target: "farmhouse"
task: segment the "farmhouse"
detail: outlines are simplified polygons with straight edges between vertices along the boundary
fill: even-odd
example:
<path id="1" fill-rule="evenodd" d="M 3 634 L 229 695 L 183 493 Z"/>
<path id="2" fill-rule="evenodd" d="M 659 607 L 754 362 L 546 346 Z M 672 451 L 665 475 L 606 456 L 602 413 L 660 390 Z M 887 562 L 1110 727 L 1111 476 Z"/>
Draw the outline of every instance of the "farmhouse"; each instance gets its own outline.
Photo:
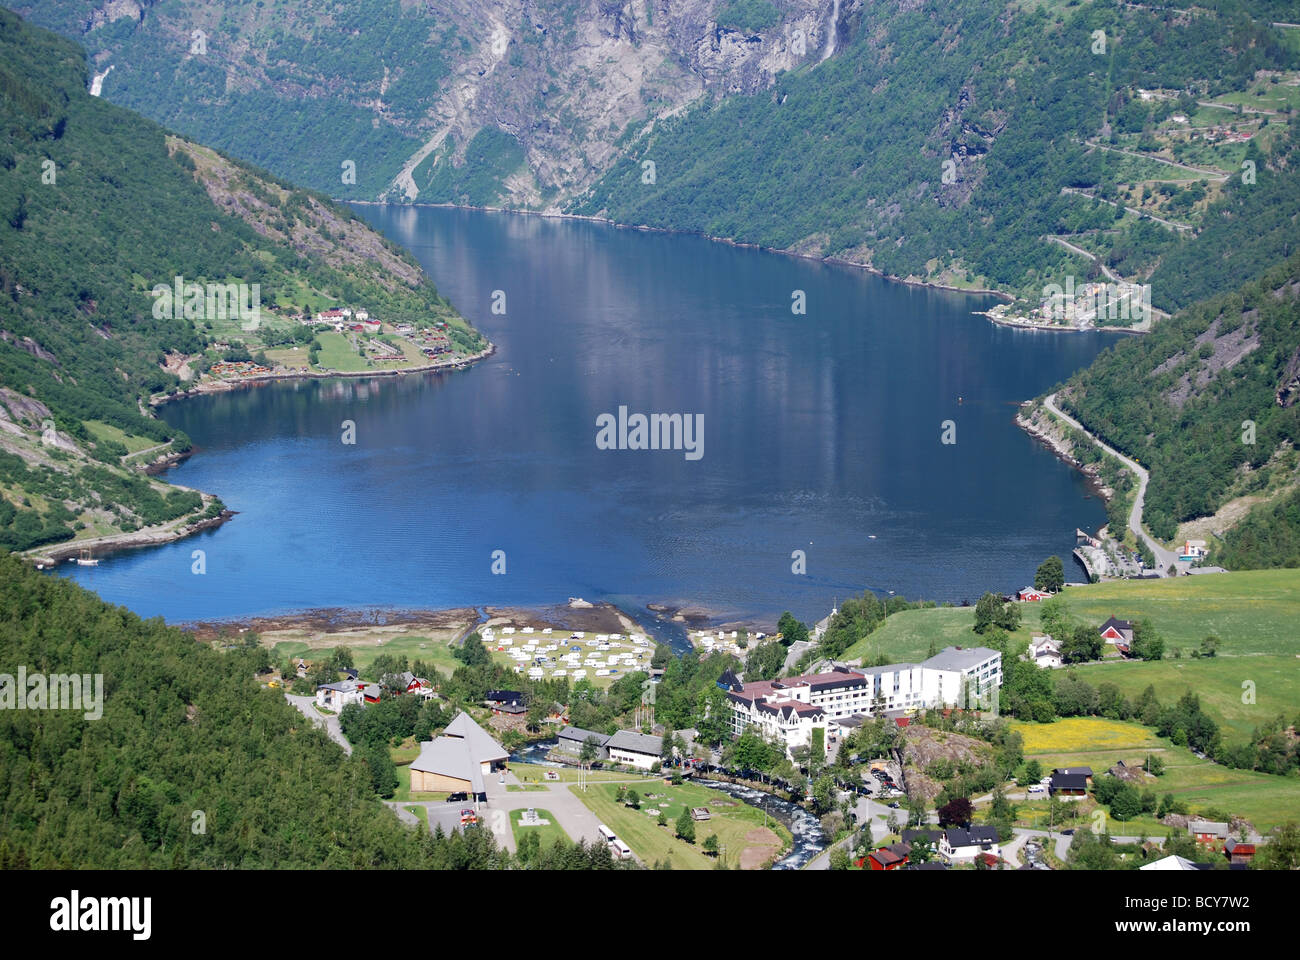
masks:
<path id="1" fill-rule="evenodd" d="M 1188 822 L 1188 832 L 1195 838 L 1197 842 L 1211 844 L 1229 839 L 1230 833 L 1230 826 L 1226 823 L 1194 819 Z"/>
<path id="2" fill-rule="evenodd" d="M 1256 852 L 1256 844 L 1249 842 L 1245 842 L 1230 838 L 1224 845 L 1223 853 L 1231 864 L 1245 864 L 1250 863 Z"/>
<path id="3" fill-rule="evenodd" d="M 1079 773 L 1065 773 L 1058 770 L 1052 774 L 1048 788 L 1050 796 L 1066 799 L 1080 799 L 1087 795 L 1087 777 Z"/>
<path id="4" fill-rule="evenodd" d="M 1126 649 L 1131 647 L 1133 640 L 1133 626 L 1132 622 L 1118 619 L 1113 616 L 1099 627 L 1099 635 L 1106 643 L 1121 646 Z"/>
<path id="5" fill-rule="evenodd" d="M 1033 587 L 1027 587 L 1020 590 L 1018 594 L 1018 600 L 1025 602 L 1036 602 L 1052 597 L 1051 593 L 1044 590 L 1039 590 Z"/>
<path id="6" fill-rule="evenodd" d="M 648 770 L 652 765 L 661 761 L 662 737 L 640 734 L 633 731 L 621 730 L 609 738 L 606 745 L 610 762 L 618 764 L 622 764 Z"/>
<path id="7" fill-rule="evenodd" d="M 1059 645 L 1050 635 L 1042 634 L 1033 634 L 1027 653 L 1027 658 L 1041 668 L 1056 668 L 1061 666 L 1063 662 L 1060 651 Z"/>

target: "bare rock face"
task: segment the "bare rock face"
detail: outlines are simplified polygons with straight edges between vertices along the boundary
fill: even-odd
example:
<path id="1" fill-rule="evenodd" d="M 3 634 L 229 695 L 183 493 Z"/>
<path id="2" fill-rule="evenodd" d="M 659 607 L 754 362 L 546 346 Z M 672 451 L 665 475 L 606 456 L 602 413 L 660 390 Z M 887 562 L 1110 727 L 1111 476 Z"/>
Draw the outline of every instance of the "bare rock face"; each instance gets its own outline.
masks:
<path id="1" fill-rule="evenodd" d="M 428 116 L 418 124 L 426 145 L 394 180 L 387 197 L 414 199 L 419 190 L 409 174 L 433 151 L 446 150 L 447 161 L 460 164 L 468 141 L 483 127 L 494 127 L 513 135 L 523 146 L 530 175 L 507 181 L 503 204 L 535 206 L 544 195 L 551 210 L 595 181 L 621 154 L 620 140 L 637 124 L 648 130 L 657 119 L 675 114 L 704 99 L 765 89 L 779 72 L 817 59 L 824 45 L 834 0 L 777 0 L 778 22 L 760 31 L 746 31 L 718 25 L 716 16 L 726 0 L 585 0 L 569 24 L 544 21 L 525 0 L 433 0 L 429 8 L 434 19 L 456 22 L 461 36 L 470 38 L 470 48 L 441 87 L 444 92 Z"/>
<path id="2" fill-rule="evenodd" d="M 1283 373 L 1276 395 L 1276 400 L 1279 406 L 1287 408 L 1295 404 L 1300 397 L 1300 347 L 1291 357 Z"/>

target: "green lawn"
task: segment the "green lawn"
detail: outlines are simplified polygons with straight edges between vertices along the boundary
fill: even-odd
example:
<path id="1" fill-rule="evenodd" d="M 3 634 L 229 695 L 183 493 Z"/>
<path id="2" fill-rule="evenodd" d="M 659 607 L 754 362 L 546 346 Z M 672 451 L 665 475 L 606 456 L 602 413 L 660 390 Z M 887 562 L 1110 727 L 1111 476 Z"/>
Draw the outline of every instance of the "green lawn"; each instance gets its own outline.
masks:
<path id="1" fill-rule="evenodd" d="M 427 809 L 421 805 L 408 805 L 404 808 L 414 815 L 427 827 Z"/>
<path id="2" fill-rule="evenodd" d="M 862 658 L 864 663 L 869 663 L 882 653 L 894 662 L 918 662 L 926 658 L 932 643 L 938 651 L 947 646 L 977 646 L 981 639 L 973 630 L 975 606 L 965 607 L 939 607 L 905 611 L 890 616 L 880 628 L 851 646 L 843 655 L 843 660 Z M 1034 604 L 1023 604 L 1024 622 L 1016 635 L 1027 639 L 1038 627 L 1037 612 Z"/>
<path id="3" fill-rule="evenodd" d="M 158 445 L 159 441 L 146 437 L 130 435 L 114 425 L 99 420 L 87 420 L 82 423 L 96 440 L 109 440 L 123 445 L 129 454 Z"/>
<path id="4" fill-rule="evenodd" d="M 317 366 L 343 372 L 364 371 L 373 367 L 352 348 L 349 339 L 342 334 L 334 332 L 324 332 L 316 335 L 321 345 Z"/>
<path id="5" fill-rule="evenodd" d="M 1210 633 L 1220 637 L 1220 655 L 1271 654 L 1292 655 L 1300 651 L 1294 624 L 1300 623 L 1300 569 L 1238 572 L 1142 581 L 1119 581 L 1065 588 L 1063 595 L 1074 618 L 1099 625 L 1112 615 L 1125 619 L 1149 618 L 1166 643 L 1167 656 L 1175 646 L 1189 653 Z M 907 611 L 891 616 L 877 631 L 850 647 L 843 658 L 872 658 L 881 653 L 900 663 L 924 659 L 932 643 L 940 649 L 949 645 L 974 645 L 980 637 L 973 632 L 974 606 L 970 607 L 939 607 Z M 1021 603 L 1022 625 L 1016 636 L 1027 637 L 1039 629 L 1040 604 Z"/>
<path id="6" fill-rule="evenodd" d="M 450 648 L 445 641 L 422 636 L 413 635 L 392 637 L 381 644 L 370 643 L 362 644 L 341 644 L 349 647 L 352 653 L 354 665 L 364 679 L 371 664 L 381 654 L 404 655 L 412 662 L 418 659 L 432 664 L 439 673 L 449 677 L 460 664 L 455 659 Z M 314 648 L 305 641 L 297 640 L 281 640 L 274 643 L 270 651 L 277 662 L 287 657 L 302 657 L 312 660 L 332 651 L 334 647 L 328 644 Z"/>
<path id="7" fill-rule="evenodd" d="M 1300 651 L 1295 625 L 1300 622 L 1300 570 L 1282 569 L 1180 577 L 1160 580 L 1110 582 L 1066 589 L 1064 593 L 1072 615 L 1079 619 L 1100 623 L 1113 614 L 1124 619 L 1148 617 L 1166 642 L 1167 655 L 1171 646 L 1180 646 L 1189 653 L 1208 635 L 1215 634 L 1221 639 L 1220 654 L 1293 654 Z"/>
<path id="8" fill-rule="evenodd" d="M 1263 831 L 1284 821 L 1300 819 L 1300 778 L 1277 776 L 1228 768 L 1195 757 L 1187 748 L 1175 746 L 1168 739 L 1155 737 L 1148 729 L 1138 724 L 1121 724 L 1115 721 L 1096 721 L 1105 724 L 1108 732 L 1117 727 L 1131 727 L 1131 738 L 1108 736 L 1106 742 L 1093 747 L 1080 744 L 1077 730 L 1062 724 L 1017 724 L 1033 730 L 1040 750 L 1025 749 L 1025 758 L 1038 760 L 1045 772 L 1063 766 L 1089 766 L 1099 775 L 1122 759 L 1127 765 L 1141 765 L 1147 755 L 1158 756 L 1166 763 L 1164 775 L 1146 779 L 1145 786 L 1161 796 L 1168 792 L 1188 804 L 1192 814 L 1207 808 L 1217 808 L 1250 820 Z M 1111 823 L 1112 832 L 1137 835 L 1144 829 L 1150 834 L 1163 834 L 1167 829 L 1149 815 L 1131 821 Z M 1020 803 L 1022 817 L 1031 818 L 1038 812 L 1045 817 L 1046 800 Z M 1061 728 L 1060 749 L 1052 749 L 1051 738 L 1055 727 Z"/>
<path id="9" fill-rule="evenodd" d="M 735 867 L 747 843 L 746 834 L 764 827 L 763 812 L 717 791 L 691 784 L 668 786 L 661 783 L 638 790 L 643 797 L 639 811 L 615 802 L 615 784 L 594 784 L 586 792 L 569 787 L 595 814 L 623 840 L 646 865 L 666 859 L 677 869 L 711 869 L 717 861 L 701 852 L 703 841 L 709 834 L 717 834 L 720 844 L 726 845 L 728 865 Z M 674 823 L 684 808 L 706 806 L 712 814 L 711 820 L 696 823 L 696 841 L 691 845 L 675 837 Z M 787 850 L 792 840 L 788 830 L 769 816 L 766 824 L 781 840 L 780 852 Z M 667 814 L 668 826 L 659 827 L 655 815 L 645 812 L 656 808 Z M 648 799 L 647 794 L 659 795 L 657 799 Z"/>
<path id="10" fill-rule="evenodd" d="M 549 782 L 573 783 L 578 780 L 579 772 L 578 768 L 544 766 L 540 764 L 525 764 L 517 763 L 510 767 L 512 773 L 524 784 L 539 784 L 544 785 Z M 645 783 L 653 784 L 662 781 L 659 776 L 643 775 L 596 770 L 586 772 L 588 782 L 607 782 L 616 781 L 631 782 L 631 786 L 641 789 L 640 784 Z M 549 772 L 557 774 L 558 780 L 548 781 L 544 775 Z"/>
<path id="11" fill-rule="evenodd" d="M 530 833 L 537 834 L 540 838 L 541 849 L 545 850 L 551 847 L 558 841 L 570 841 L 568 835 L 558 824 L 554 817 L 545 809 L 537 808 L 536 813 L 541 820 L 550 821 L 544 825 L 530 826 L 522 826 L 521 821 L 525 810 L 511 811 L 510 815 L 512 831 L 517 845 L 523 835 Z"/>
<path id="12" fill-rule="evenodd" d="M 1076 668 L 1078 675 L 1094 685 L 1104 682 L 1114 683 L 1128 698 L 1135 699 L 1150 684 L 1163 704 L 1171 703 L 1190 689 L 1197 694 L 1204 709 L 1221 726 L 1226 742 L 1233 743 L 1247 739 L 1256 727 L 1282 713 L 1292 718 L 1300 706 L 1300 664 L 1293 655 L 1281 656 L 1260 655 L 1171 660 L 1152 662 L 1119 662 L 1084 665 Z M 1254 703 L 1243 703 L 1243 697 L 1249 699 L 1250 687 L 1243 688 L 1244 683 L 1253 684 Z"/>

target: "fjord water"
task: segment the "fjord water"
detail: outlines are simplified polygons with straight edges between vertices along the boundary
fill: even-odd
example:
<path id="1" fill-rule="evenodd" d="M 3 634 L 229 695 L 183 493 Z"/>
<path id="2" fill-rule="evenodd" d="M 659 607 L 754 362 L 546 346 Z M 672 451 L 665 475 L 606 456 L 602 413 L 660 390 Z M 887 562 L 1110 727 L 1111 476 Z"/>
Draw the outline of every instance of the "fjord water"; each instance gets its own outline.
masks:
<path id="1" fill-rule="evenodd" d="M 651 602 L 688 603 L 728 617 L 772 617 L 787 607 L 809 621 L 863 588 L 955 602 L 1024 586 L 1044 556 L 1069 556 L 1076 526 L 1095 530 L 1105 515 L 1082 478 L 1014 426 L 1015 407 L 1089 362 L 1111 339 L 1099 334 L 1044 334 L 1002 328 L 972 314 L 990 299 L 891 283 L 858 270 L 723 245 L 696 237 L 618 229 L 599 224 L 449 209 L 370 206 L 357 211 L 421 260 L 444 294 L 500 348 L 477 367 L 441 375 L 279 383 L 168 404 L 161 415 L 191 435 L 199 452 L 169 474 L 174 482 L 219 494 L 239 516 L 221 528 L 166 547 L 115 554 L 96 569 L 64 565 L 64 572 L 143 615 L 185 621 L 334 606 L 420 608 L 558 603 L 571 596 L 614 601 L 633 613 Z M 692 461 L 681 451 L 597 450 L 597 416 L 628 412 L 703 414 L 703 457 Z M 807 315 L 790 311 L 795 289 L 806 293 Z M 192 551 L 205 550 L 206 574 L 193 574 Z M 340 442 L 345 420 L 355 421 L 356 445 Z M 955 421 L 955 445 L 940 442 L 946 420 Z M 791 572 L 796 550 L 806 556 L 806 575 Z M 496 290 L 505 292 L 505 315 L 491 312 Z M 493 551 L 504 551 L 505 574 L 493 574 Z"/>

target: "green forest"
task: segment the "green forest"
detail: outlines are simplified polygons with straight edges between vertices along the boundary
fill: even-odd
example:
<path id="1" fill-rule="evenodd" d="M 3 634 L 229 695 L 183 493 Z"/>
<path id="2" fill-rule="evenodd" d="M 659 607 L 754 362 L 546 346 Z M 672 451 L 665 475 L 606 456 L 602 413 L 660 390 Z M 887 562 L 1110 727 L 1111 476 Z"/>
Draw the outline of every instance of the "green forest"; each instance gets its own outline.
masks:
<path id="1" fill-rule="evenodd" d="M 1149 468 L 1151 477 L 1145 500 L 1144 520 L 1155 536 L 1171 541 L 1180 522 L 1212 514 L 1231 497 L 1260 493 L 1294 482 L 1297 468 L 1296 442 L 1300 437 L 1300 391 L 1289 385 L 1300 371 L 1300 254 L 1238 290 L 1206 300 L 1157 325 L 1148 336 L 1124 339 L 1098 356 L 1092 365 L 1066 382 L 1060 401 L 1092 432 Z M 1295 497 L 1291 494 L 1283 503 L 1263 506 L 1238 529 L 1228 534 L 1225 552 L 1217 559 L 1234 569 L 1295 563 L 1298 554 Z"/>
<path id="2" fill-rule="evenodd" d="M 1134 97 L 1139 87 L 1195 91 L 1192 100 L 1244 87 L 1258 70 L 1296 68 L 1300 59 L 1266 20 L 1252 20 L 1253 3 L 1222 2 L 1189 18 L 1173 7 L 1135 9 L 1098 4 L 1016 10 L 994 0 L 972 0 L 959 4 L 866 2 L 848 20 L 851 41 L 827 61 L 782 73 L 769 91 L 699 103 L 684 115 L 658 121 L 571 210 L 624 222 L 694 231 L 768 246 L 864 261 L 890 275 L 972 282 L 1034 297 L 1053 277 L 1100 269 L 1043 240 L 1046 235 L 1096 233 L 1103 261 L 1150 280 L 1155 307 L 1176 308 L 1240 284 L 1293 251 L 1300 185 L 1287 171 L 1295 137 L 1278 157 L 1258 156 L 1260 173 L 1247 190 L 1228 184 L 1196 239 L 1187 240 L 1146 220 L 1116 217 L 1116 209 L 1099 202 L 1114 193 L 1118 155 L 1087 147 L 1088 138 L 1144 128 L 1174 107 Z M 1092 51 L 1096 30 L 1109 38 L 1103 53 Z M 1099 201 L 1061 192 L 1066 189 L 1090 191 Z M 654 163 L 653 183 L 645 175 L 645 162 Z"/>
<path id="3" fill-rule="evenodd" d="M 246 219 L 218 210 L 195 171 L 194 148 L 170 150 L 166 130 L 132 112 L 87 94 L 88 68 L 81 47 L 0 9 L 0 169 L 0 413 L 35 432 L 36 449 L 0 457 L 0 546 L 19 550 L 74 536 L 74 517 L 84 509 L 126 509 L 117 526 L 123 530 L 181 517 L 198 509 L 197 494 L 164 494 L 118 462 L 127 450 L 102 432 L 111 429 L 183 452 L 191 446 L 185 435 L 144 412 L 152 395 L 177 392 L 181 381 L 160 365 L 168 352 L 194 354 L 210 344 L 213 335 L 185 318 L 156 317 L 149 289 L 181 275 L 186 281 L 259 284 L 263 304 L 290 302 L 304 290 L 368 307 L 390 320 L 451 319 L 450 335 L 458 345 L 482 342 L 445 301 L 408 253 L 375 236 L 355 215 L 318 195 L 302 192 L 244 164 L 226 160 L 242 188 L 272 204 L 268 226 L 302 236 L 313 231 L 320 243 L 278 243 Z M 370 256 L 349 258 L 343 242 L 356 235 L 378 244 L 412 283 Z M 43 413 L 85 455 L 39 448 Z M 97 436 L 86 424 L 89 420 L 105 426 Z"/>
<path id="4" fill-rule="evenodd" d="M 196 642 L 191 635 L 108 604 L 66 579 L 43 576 L 7 554 L 0 557 L 0 660 L 11 677 L 22 664 L 28 673 L 103 675 L 102 717 L 87 720 L 82 710 L 0 710 L 0 869 L 194 869 L 201 868 L 618 869 L 605 845 L 564 844 L 512 854 L 497 848 L 489 830 L 442 836 L 404 826 L 375 797 L 371 762 L 361 750 L 352 758 L 287 703 L 282 693 L 259 684 L 256 673 L 270 671 L 269 652 L 252 641 L 217 650 Z"/>

